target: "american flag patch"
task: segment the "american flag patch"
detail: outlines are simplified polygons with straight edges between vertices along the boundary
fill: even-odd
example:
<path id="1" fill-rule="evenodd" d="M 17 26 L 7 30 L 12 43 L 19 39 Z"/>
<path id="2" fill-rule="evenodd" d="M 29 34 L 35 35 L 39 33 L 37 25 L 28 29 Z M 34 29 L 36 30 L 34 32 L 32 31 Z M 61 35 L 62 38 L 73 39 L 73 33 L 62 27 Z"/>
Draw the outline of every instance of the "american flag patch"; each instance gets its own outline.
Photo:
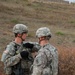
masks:
<path id="1" fill-rule="evenodd" d="M 6 50 L 3 52 L 7 54 L 7 53 L 10 51 Z"/>

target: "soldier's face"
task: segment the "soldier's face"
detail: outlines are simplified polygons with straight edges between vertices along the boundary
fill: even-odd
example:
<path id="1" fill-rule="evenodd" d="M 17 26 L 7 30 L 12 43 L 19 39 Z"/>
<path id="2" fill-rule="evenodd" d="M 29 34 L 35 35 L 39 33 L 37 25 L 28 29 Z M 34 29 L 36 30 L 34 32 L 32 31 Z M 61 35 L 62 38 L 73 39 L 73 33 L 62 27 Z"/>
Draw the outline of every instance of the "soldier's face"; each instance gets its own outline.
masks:
<path id="1" fill-rule="evenodd" d="M 24 42 L 28 34 L 24 33 L 23 32 L 22 38 Z"/>
<path id="2" fill-rule="evenodd" d="M 41 46 L 42 44 L 45 39 L 44 37 L 40 37 L 39 39 L 38 37 L 38 41 Z"/>

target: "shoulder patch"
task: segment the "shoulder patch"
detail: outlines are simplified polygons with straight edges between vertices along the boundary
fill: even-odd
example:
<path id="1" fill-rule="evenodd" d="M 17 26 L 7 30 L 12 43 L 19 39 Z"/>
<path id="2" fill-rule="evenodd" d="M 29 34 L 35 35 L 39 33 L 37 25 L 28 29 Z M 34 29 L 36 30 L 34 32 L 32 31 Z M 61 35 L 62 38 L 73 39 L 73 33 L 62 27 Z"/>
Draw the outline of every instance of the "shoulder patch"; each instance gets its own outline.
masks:
<path id="1" fill-rule="evenodd" d="M 5 55 L 6 54 L 10 52 L 7 50 L 4 51 Z"/>

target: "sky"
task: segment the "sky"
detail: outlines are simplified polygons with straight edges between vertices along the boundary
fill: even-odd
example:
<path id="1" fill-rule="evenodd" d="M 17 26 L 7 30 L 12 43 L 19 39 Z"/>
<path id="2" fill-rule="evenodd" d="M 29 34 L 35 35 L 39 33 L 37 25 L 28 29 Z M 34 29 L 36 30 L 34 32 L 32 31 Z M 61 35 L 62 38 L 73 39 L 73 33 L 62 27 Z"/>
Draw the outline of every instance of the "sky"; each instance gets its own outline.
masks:
<path id="1" fill-rule="evenodd" d="M 66 0 L 64 1 L 75 2 L 75 0 Z"/>

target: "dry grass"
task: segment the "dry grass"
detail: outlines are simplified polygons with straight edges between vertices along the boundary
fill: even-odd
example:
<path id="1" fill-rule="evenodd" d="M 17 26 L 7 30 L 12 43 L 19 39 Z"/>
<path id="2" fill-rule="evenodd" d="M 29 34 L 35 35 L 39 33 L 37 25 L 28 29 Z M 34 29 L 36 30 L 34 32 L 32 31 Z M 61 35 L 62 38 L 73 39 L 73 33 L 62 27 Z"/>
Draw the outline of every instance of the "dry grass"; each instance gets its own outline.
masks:
<path id="1" fill-rule="evenodd" d="M 66 48 L 62 46 L 60 47 L 58 47 L 59 57 L 59 75 L 75 75 L 74 69 L 75 71 L 75 65 L 74 67 L 75 63 L 75 47 L 73 48 L 70 47 Z"/>
<path id="2" fill-rule="evenodd" d="M 34 2 L 30 3 L 25 0 L 0 0 L 0 53 L 1 51 L 0 57 L 1 59 L 1 55 L 4 50 L 6 45 L 14 38 L 12 31 L 13 26 L 17 23 L 22 23 L 27 25 L 29 30 L 29 32 L 27 40 L 37 41 L 37 39 L 35 37 L 35 33 L 38 28 L 44 26 L 46 26 L 50 28 L 52 33 L 53 33 L 52 38 L 50 41 L 51 43 L 57 47 L 59 54 L 59 67 L 60 73 L 58 74 L 63 75 L 75 75 L 75 62 L 74 64 L 75 60 L 75 5 L 73 4 L 57 3 L 49 2 L 51 3 L 47 3 L 43 2 L 45 3 Z M 1 68 L 3 66 L 1 65 L 0 65 Z M 2 70 L 4 69 L 0 70 L 0 71 L 4 71 Z"/>

